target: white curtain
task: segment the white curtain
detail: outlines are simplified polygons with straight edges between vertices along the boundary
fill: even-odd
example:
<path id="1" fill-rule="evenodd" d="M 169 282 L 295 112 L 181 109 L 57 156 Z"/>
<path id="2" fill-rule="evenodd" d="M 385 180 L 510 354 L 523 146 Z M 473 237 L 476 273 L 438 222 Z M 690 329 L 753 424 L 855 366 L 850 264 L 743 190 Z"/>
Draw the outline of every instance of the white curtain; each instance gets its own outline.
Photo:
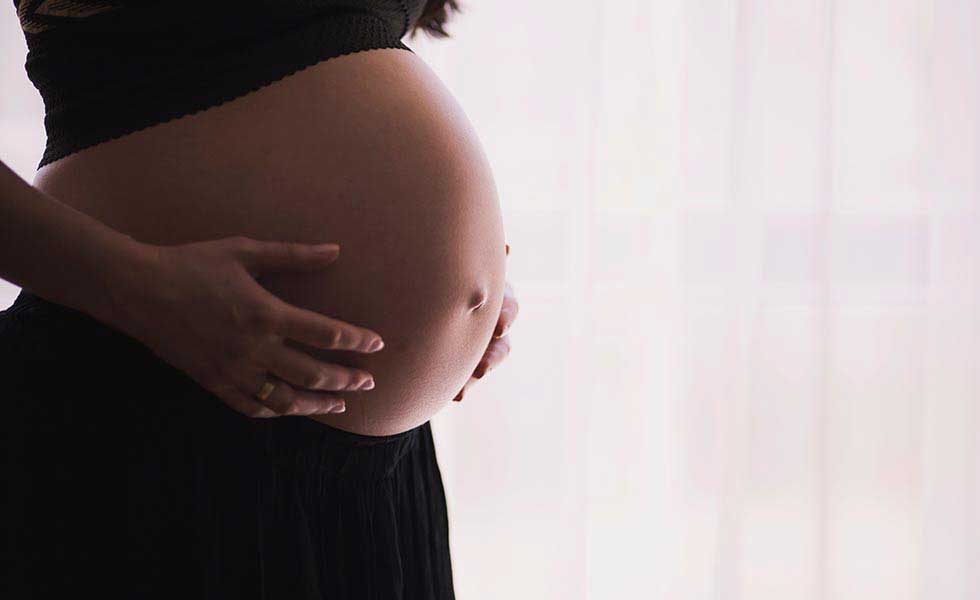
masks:
<path id="1" fill-rule="evenodd" d="M 980 350 L 980 6 L 972 0 L 617 0 L 463 1 L 466 12 L 450 25 L 454 40 L 406 40 L 444 78 L 476 126 L 495 170 L 510 247 L 509 276 L 522 303 L 510 358 L 434 421 L 449 501 L 457 596 L 463 600 L 499 598 L 539 599 L 970 600 L 980 599 L 980 417 L 977 375 Z M 4 10 L 0 156 L 28 179 L 42 150 L 41 107 L 23 73 L 23 51 L 13 9 Z"/>

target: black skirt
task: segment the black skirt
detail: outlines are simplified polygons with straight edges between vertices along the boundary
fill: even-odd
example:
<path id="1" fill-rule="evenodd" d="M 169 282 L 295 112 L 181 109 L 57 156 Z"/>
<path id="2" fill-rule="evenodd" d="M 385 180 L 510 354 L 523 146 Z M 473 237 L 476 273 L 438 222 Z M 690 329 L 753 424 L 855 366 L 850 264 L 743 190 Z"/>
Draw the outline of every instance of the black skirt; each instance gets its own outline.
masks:
<path id="1" fill-rule="evenodd" d="M 331 428 L 301 416 L 254 420 L 237 413 L 136 340 L 81 313 L 22 290 L 14 305 L 0 314 L 0 396 L 3 400 L 2 431 L 4 490 L 0 504 L 4 545 L 1 597 L 13 600 L 82 597 L 185 600 L 453 599 L 446 502 L 429 423 L 390 437 L 363 436 Z"/>

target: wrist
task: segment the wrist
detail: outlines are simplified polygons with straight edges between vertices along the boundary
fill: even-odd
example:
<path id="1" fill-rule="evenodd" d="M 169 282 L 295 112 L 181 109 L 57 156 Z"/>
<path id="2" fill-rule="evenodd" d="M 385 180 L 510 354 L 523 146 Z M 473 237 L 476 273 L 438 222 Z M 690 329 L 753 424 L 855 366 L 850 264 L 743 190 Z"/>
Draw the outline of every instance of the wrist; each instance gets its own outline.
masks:
<path id="1" fill-rule="evenodd" d="M 140 312 L 140 299 L 151 293 L 152 284 L 159 259 L 159 246 L 140 242 L 128 236 L 122 236 L 110 243 L 104 256 L 99 257 L 98 262 L 103 266 L 96 271 L 98 274 L 91 299 L 88 303 L 89 312 L 99 320 L 128 332 L 132 324 L 132 317 Z"/>

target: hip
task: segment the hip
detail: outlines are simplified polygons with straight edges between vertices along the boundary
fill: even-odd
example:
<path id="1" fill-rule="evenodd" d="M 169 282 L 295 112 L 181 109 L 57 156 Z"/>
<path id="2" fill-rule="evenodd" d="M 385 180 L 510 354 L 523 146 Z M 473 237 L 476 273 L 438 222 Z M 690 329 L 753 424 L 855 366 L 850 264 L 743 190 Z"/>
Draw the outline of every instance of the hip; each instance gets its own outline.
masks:
<path id="1" fill-rule="evenodd" d="M 303 418 L 249 419 L 225 406 L 181 375 L 139 349 L 138 343 L 76 312 L 25 294 L 9 310 L 0 313 L 0 373 L 5 384 L 2 444 L 8 490 L 0 513 L 12 559 L 4 584 L 18 597 L 62 597 L 66 594 L 97 590 L 105 597 L 319 598 L 324 597 L 452 597 L 446 504 L 429 423 L 393 436 L 368 437 L 333 429 Z"/>

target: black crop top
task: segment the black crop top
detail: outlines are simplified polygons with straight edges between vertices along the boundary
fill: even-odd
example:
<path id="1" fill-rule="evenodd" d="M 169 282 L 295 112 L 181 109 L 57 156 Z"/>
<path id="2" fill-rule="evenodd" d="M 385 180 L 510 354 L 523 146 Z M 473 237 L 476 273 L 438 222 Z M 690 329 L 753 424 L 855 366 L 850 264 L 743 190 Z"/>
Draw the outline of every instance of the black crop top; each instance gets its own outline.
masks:
<path id="1" fill-rule="evenodd" d="M 423 12 L 425 0 L 111 0 L 13 0 L 28 46 L 25 70 L 44 101 L 47 142 L 38 167 L 90 146 L 231 100 L 325 59 L 370 49 L 396 48 L 412 51 L 401 40 Z"/>

